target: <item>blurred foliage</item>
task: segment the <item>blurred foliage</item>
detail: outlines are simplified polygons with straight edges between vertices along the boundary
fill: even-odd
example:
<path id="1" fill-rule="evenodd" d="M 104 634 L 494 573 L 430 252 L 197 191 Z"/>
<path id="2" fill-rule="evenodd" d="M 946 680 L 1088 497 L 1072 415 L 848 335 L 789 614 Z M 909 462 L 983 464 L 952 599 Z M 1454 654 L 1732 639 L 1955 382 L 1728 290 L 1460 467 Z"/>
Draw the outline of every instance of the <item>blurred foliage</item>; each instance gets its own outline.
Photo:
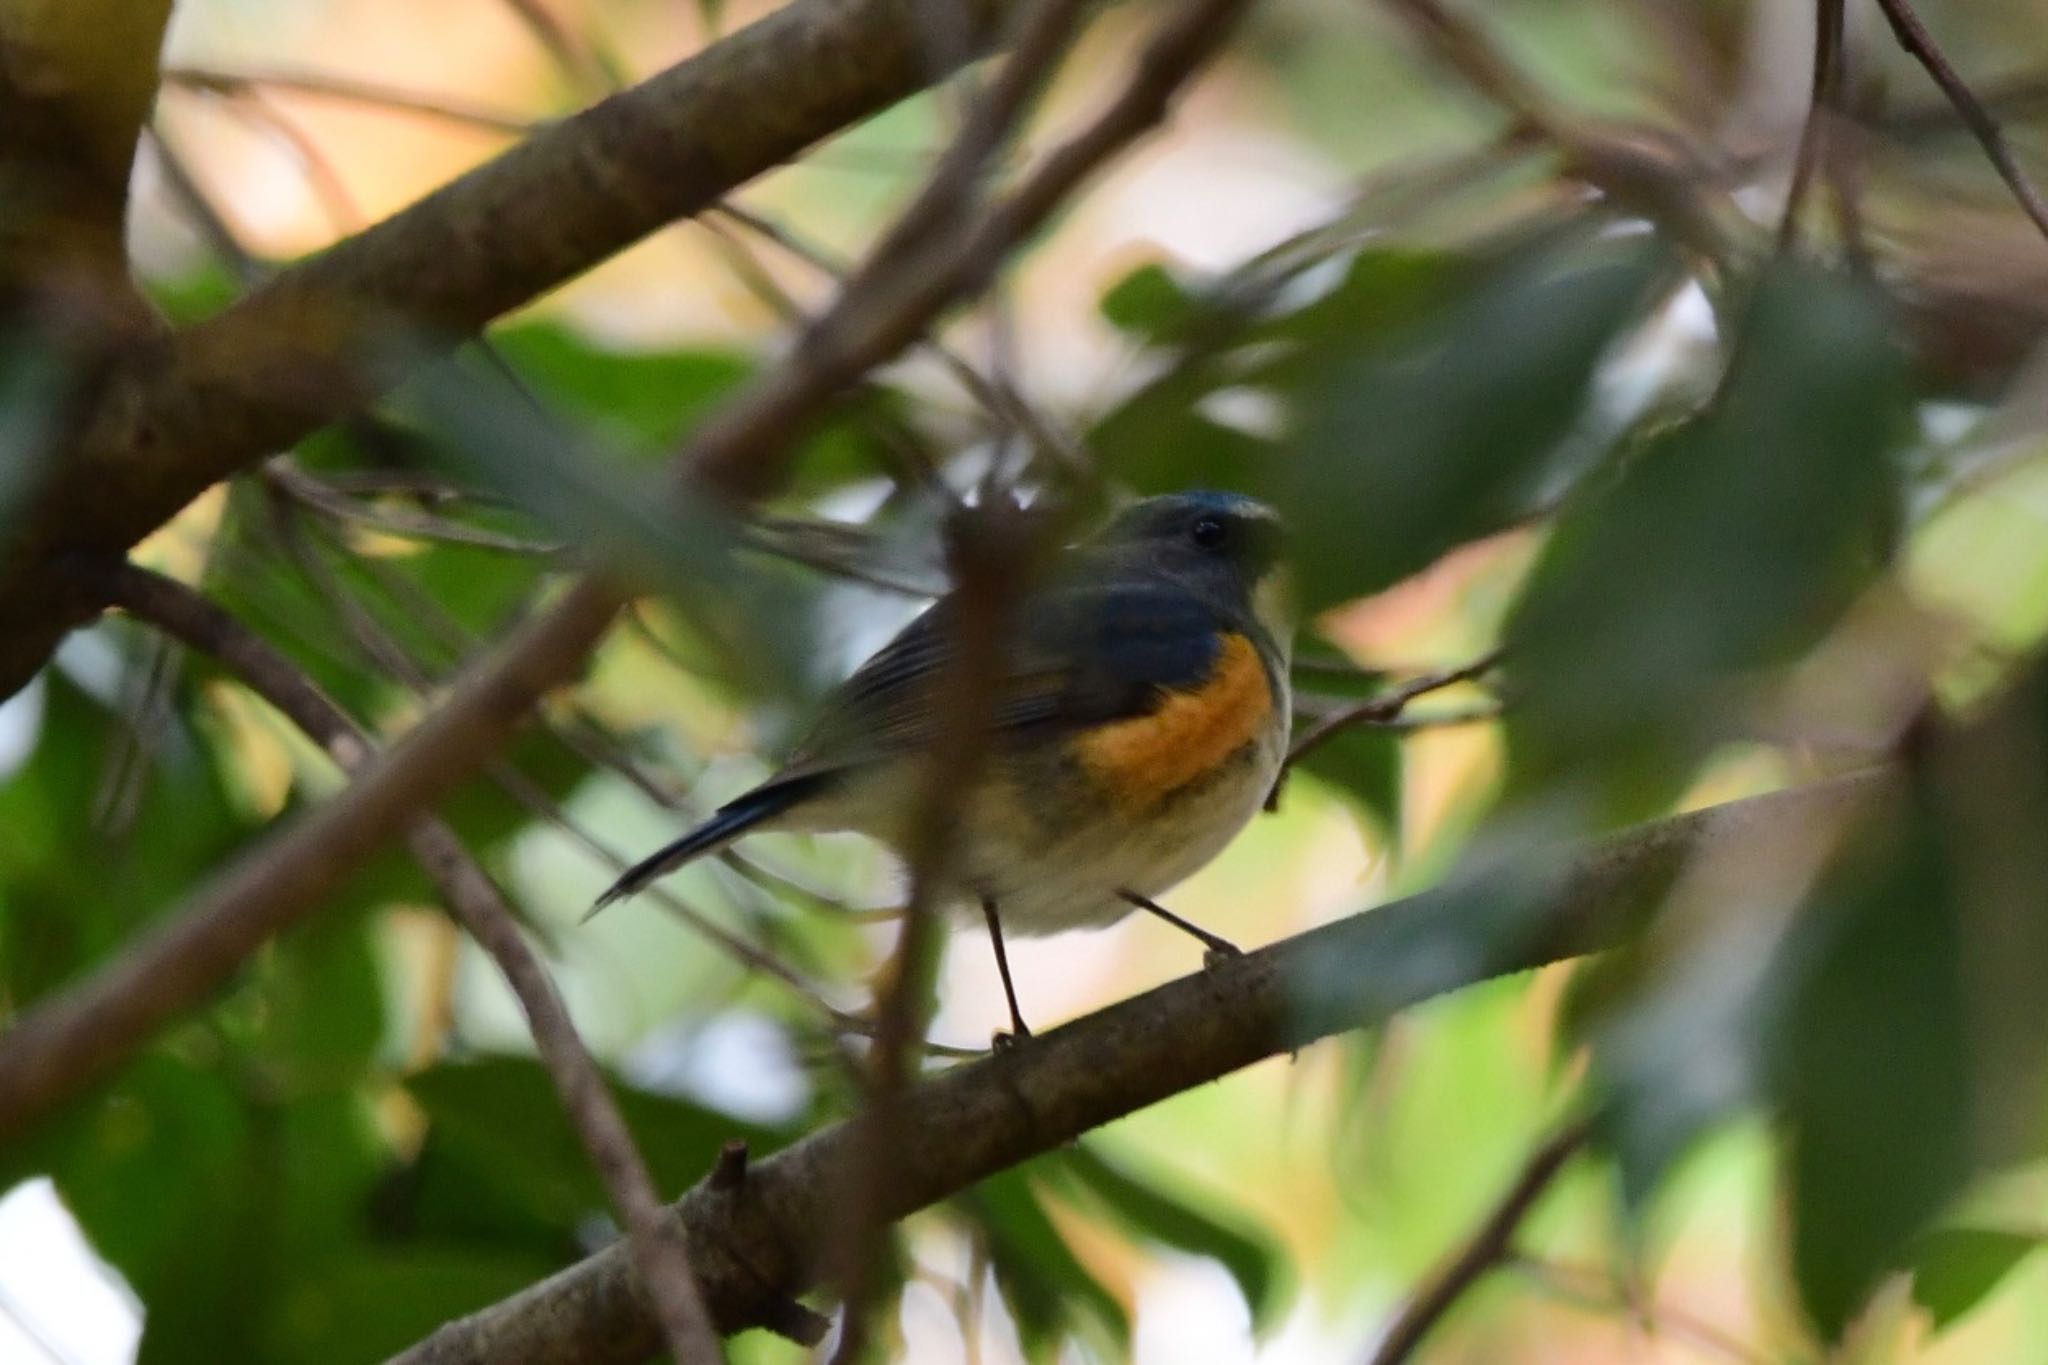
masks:
<path id="1" fill-rule="evenodd" d="M 1428 5 L 1335 9 L 1301 0 L 1264 9 L 1235 55 L 1236 94 L 1180 114 L 1204 157 L 1242 125 L 1332 181 L 1220 253 L 1130 247 L 1086 256 L 1084 212 L 1017 263 L 1009 305 L 942 330 L 949 350 L 871 376 L 787 451 L 791 478 L 758 517 L 677 498 L 668 463 L 709 416 L 774 363 L 785 323 L 829 286 L 767 250 L 737 277 L 678 251 L 690 289 L 756 324 L 683 337 L 633 276 L 594 326 L 587 301 L 542 305 L 453 362 L 422 362 L 402 395 L 187 510 L 141 557 L 204 589 L 379 734 L 402 734 L 461 666 L 587 566 L 649 587 L 589 674 L 440 812 L 505 888 L 561 982 L 663 1191 L 686 1190 L 734 1137 L 762 1156 L 856 1110 L 859 1049 L 833 1011 L 859 1011 L 888 936 L 847 912 L 891 905 L 901 888 L 865 848 L 771 836 L 586 929 L 570 926 L 611 871 L 758 776 L 814 697 L 917 609 L 938 574 L 946 497 L 1004 482 L 1088 506 L 1198 484 L 1256 492 L 1285 509 L 1301 605 L 1296 714 L 1309 719 L 1504 645 L 1500 670 L 1319 746 L 1265 820 L 1172 904 L 1248 944 L 1429 885 L 1443 908 L 1377 960 L 1320 962 L 1300 1006 L 1334 1013 L 1473 979 L 1531 928 L 1562 842 L 1731 797 L 1896 760 L 1898 789 L 1844 829 L 1787 829 L 1782 860 L 1658 868 L 1632 948 L 1429 1003 L 1362 1037 L 1187 1095 L 981 1185 L 904 1230 L 894 1264 L 955 1315 L 943 1345 L 905 1308 L 896 1349 L 1121 1361 L 1202 1285 L 1204 1349 L 1352 1360 L 1560 1119 L 1590 1112 L 1599 1143 L 1539 1206 L 1503 1267 L 1431 1339 L 1447 1359 L 1640 1359 L 1639 1321 L 1670 1360 L 1703 1316 L 1729 1352 L 1771 1361 L 2039 1359 L 2048 1349 L 2042 1232 L 2048 780 L 2048 493 L 2037 343 L 2048 277 L 1997 183 L 1902 58 L 1853 26 L 1861 160 L 1808 196 L 1801 242 L 1780 250 L 1775 219 L 1805 92 L 1807 15 L 1765 5 L 1542 2 L 1440 10 L 1498 71 L 1402 22 Z M 336 905 L 250 962 L 225 997 L 0 1160 L 0 1184 L 43 1175 L 145 1308 L 144 1361 L 371 1362 L 613 1238 L 606 1200 L 502 987 L 436 908 L 432 883 L 395 849 L 360 867 Z M 227 673 L 116 620 L 79 634 L 32 691 L 0 711 L 0 1002 L 19 1011 L 109 958 L 273 825 L 337 788 L 332 767 Z M 894 109 L 760 191 L 824 242 L 860 241 L 953 124 L 939 99 Z M 1076 1012 L 1192 965 L 1142 923 L 1020 954 L 1022 990 Z M 2028 5 L 1923 7 L 1968 67 L 2017 72 L 1992 92 L 2002 115 L 2038 122 L 2043 13 Z M 0 529 L 19 505 L 65 385 L 47 358 L 0 338 Z M 687 7 L 595 5 L 587 55 L 602 68 L 644 27 L 741 23 L 719 0 Z M 180 245 L 148 281 L 173 324 L 206 318 L 242 286 Z M 979 1042 L 1001 1010 L 965 933 L 942 979 L 939 1034 Z M 1078 298 L 1081 385 L 1008 349 Z M 750 1337 L 735 1358 L 786 1363 L 795 1348 Z M 1090 62 L 1129 50 L 1123 11 Z M 1228 178 L 1236 151 L 1176 175 Z"/>

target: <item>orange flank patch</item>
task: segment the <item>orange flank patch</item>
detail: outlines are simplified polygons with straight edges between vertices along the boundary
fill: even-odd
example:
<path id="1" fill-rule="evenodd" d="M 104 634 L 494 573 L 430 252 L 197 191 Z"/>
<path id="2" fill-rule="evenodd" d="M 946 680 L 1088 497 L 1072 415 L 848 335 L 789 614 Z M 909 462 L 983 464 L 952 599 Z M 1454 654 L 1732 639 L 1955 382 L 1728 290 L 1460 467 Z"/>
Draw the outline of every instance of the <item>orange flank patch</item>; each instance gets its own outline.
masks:
<path id="1" fill-rule="evenodd" d="M 1080 737 L 1076 746 L 1082 763 L 1127 806 L 1147 806 L 1204 777 L 1255 736 L 1271 715 L 1272 698 L 1265 670 L 1250 639 L 1235 633 L 1224 635 L 1218 659 L 1209 677 L 1190 692 L 1169 691 L 1158 711 L 1112 724 Z"/>

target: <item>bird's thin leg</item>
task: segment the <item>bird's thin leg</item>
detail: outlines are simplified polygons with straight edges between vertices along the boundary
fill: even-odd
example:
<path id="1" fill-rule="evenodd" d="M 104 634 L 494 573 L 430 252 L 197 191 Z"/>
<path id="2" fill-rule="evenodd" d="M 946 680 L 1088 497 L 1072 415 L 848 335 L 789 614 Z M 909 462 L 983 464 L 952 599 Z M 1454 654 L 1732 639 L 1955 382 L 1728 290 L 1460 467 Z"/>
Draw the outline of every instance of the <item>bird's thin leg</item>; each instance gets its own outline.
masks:
<path id="1" fill-rule="evenodd" d="M 983 896 L 981 903 L 1013 1026 L 1013 1034 L 995 1034 L 994 1043 L 999 1050 L 1031 1035 L 1031 1031 L 1022 1019 L 1008 963 L 1005 945 L 998 917 L 997 905 L 993 898 Z"/>
<path id="2" fill-rule="evenodd" d="M 1128 903 L 1151 913 L 1196 938 L 1206 946 L 1205 966 L 1213 966 L 1220 960 L 1242 956 L 1242 951 L 1233 943 L 1198 926 L 1146 897 L 1127 889 L 1120 889 L 1116 894 Z"/>

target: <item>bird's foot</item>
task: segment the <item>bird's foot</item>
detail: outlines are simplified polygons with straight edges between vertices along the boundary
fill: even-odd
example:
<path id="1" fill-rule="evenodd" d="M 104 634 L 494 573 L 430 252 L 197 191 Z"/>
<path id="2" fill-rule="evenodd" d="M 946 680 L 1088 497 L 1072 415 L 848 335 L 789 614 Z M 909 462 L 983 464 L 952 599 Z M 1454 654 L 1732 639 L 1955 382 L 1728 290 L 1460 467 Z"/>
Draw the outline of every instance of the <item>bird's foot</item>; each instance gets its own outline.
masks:
<path id="1" fill-rule="evenodd" d="M 1220 938 L 1216 938 L 1207 942 L 1203 963 L 1205 970 L 1215 970 L 1226 962 L 1244 956 L 1243 951 L 1231 942 Z"/>
<path id="2" fill-rule="evenodd" d="M 998 1056 L 1008 1054 L 1033 1035 L 1028 1028 L 1020 1022 L 1015 1025 L 1015 1032 L 997 1030 L 992 1036 L 991 1041 L 992 1052 Z"/>

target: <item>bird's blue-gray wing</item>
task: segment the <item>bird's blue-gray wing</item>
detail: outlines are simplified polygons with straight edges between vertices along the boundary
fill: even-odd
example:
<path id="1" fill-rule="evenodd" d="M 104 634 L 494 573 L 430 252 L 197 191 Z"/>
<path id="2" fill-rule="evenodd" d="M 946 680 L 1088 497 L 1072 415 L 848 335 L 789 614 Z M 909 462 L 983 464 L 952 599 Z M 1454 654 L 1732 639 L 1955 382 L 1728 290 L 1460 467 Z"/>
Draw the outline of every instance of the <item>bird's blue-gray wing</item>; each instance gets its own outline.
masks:
<path id="1" fill-rule="evenodd" d="M 1055 731 L 1143 714 L 1157 705 L 1164 689 L 1193 683 L 1213 666 L 1217 648 L 1217 615 L 1210 606 L 1169 585 L 1139 582 L 1124 584 L 1079 583 L 1035 593 L 1018 613 L 1001 658 L 991 714 L 997 734 Z M 778 778 L 839 770 L 923 748 L 936 740 L 944 724 L 947 677 L 957 646 L 956 601 L 948 597 L 920 616 L 841 685 Z"/>

